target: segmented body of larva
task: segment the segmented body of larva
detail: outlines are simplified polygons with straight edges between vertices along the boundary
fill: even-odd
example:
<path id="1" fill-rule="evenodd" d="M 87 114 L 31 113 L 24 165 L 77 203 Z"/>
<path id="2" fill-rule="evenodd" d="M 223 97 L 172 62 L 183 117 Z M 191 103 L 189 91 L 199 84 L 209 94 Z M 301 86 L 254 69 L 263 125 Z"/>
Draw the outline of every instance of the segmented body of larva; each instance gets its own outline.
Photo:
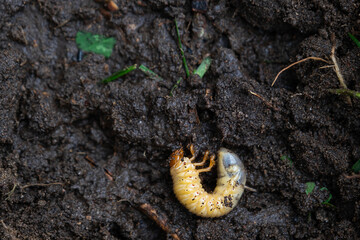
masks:
<path id="1" fill-rule="evenodd" d="M 246 179 L 246 174 L 244 166 L 242 162 L 236 154 L 225 148 L 221 148 L 218 152 L 218 176 L 216 188 L 214 189 L 213 193 L 206 192 L 202 186 L 199 176 L 200 172 L 210 171 L 214 164 L 215 155 L 211 155 L 209 167 L 200 169 L 196 169 L 196 166 L 203 166 L 207 159 L 210 152 L 207 150 L 201 163 L 194 163 L 191 161 L 195 160 L 195 152 L 192 144 L 190 146 L 191 158 L 184 157 L 184 152 L 182 148 L 173 152 L 170 158 L 170 170 L 173 181 L 173 186 L 174 192 L 179 201 L 191 212 L 202 217 L 220 217 L 230 212 L 237 204 L 244 190 Z"/>

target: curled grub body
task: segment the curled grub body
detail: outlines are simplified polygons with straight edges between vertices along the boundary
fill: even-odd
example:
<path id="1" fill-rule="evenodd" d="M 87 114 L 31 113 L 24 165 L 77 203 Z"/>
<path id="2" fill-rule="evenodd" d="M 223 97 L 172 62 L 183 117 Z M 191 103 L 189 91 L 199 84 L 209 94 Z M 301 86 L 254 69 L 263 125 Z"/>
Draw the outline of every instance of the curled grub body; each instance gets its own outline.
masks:
<path id="1" fill-rule="evenodd" d="M 206 192 L 202 186 L 199 176 L 200 172 L 210 171 L 215 162 L 215 156 L 211 154 L 209 167 L 206 168 L 196 169 L 197 166 L 203 166 L 208 158 L 209 156 L 209 151 L 206 152 L 201 163 L 192 163 L 195 159 L 195 152 L 193 147 L 191 144 L 190 149 L 192 154 L 192 158 L 184 157 L 184 152 L 182 148 L 173 152 L 170 158 L 170 170 L 173 181 L 173 186 L 174 192 L 179 201 L 191 212 L 202 217 L 220 217 L 230 212 L 237 204 L 244 190 L 246 179 L 246 172 L 243 164 L 237 155 L 229 150 L 222 147 L 218 152 L 218 176 L 216 188 L 214 189 L 213 193 Z"/>

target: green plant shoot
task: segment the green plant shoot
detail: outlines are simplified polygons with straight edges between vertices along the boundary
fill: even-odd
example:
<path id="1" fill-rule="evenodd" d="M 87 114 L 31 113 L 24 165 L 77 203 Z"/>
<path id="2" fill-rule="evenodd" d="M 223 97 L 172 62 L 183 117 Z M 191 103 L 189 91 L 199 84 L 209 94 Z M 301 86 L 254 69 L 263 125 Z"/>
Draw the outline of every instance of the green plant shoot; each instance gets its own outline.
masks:
<path id="1" fill-rule="evenodd" d="M 200 76 L 200 78 L 202 78 L 209 68 L 212 61 L 213 60 L 209 57 L 205 57 L 207 58 L 204 58 L 200 65 L 194 72 L 194 74 L 196 74 Z"/>
<path id="2" fill-rule="evenodd" d="M 171 88 L 170 94 L 171 98 L 173 96 L 173 92 L 178 86 L 182 80 L 181 76 L 177 81 L 175 85 Z"/>
<path id="3" fill-rule="evenodd" d="M 158 75 L 145 66 L 144 65 L 140 65 L 139 68 L 141 71 L 147 75 L 152 79 L 158 81 L 162 81 L 163 79 Z"/>
<path id="4" fill-rule="evenodd" d="M 354 41 L 356 45 L 360 48 L 360 41 L 354 36 L 350 33 L 348 33 L 349 37 Z"/>
<path id="5" fill-rule="evenodd" d="M 283 155 L 283 157 L 282 155 L 280 159 L 283 161 L 285 161 L 291 166 L 293 166 L 293 162 L 290 157 L 289 157 L 285 155 Z"/>
<path id="6" fill-rule="evenodd" d="M 306 188 L 305 193 L 308 195 L 312 193 L 315 187 L 315 183 L 313 182 L 307 182 L 306 184 Z"/>
<path id="7" fill-rule="evenodd" d="M 102 83 L 108 83 L 113 81 L 121 77 L 122 76 L 123 76 L 136 69 L 137 68 L 137 64 L 135 64 L 129 67 L 119 71 L 113 74 L 105 79 L 100 82 Z"/>
<path id="8" fill-rule="evenodd" d="M 184 52 L 182 46 L 180 35 L 176 19 L 175 18 L 175 23 L 176 31 L 178 39 L 178 44 L 182 57 L 183 63 L 185 70 L 187 78 L 188 76 L 189 78 L 190 74 L 187 64 Z"/>
<path id="9" fill-rule="evenodd" d="M 359 173 L 360 169 L 360 160 L 358 160 L 352 167 L 352 169 L 355 173 Z"/>

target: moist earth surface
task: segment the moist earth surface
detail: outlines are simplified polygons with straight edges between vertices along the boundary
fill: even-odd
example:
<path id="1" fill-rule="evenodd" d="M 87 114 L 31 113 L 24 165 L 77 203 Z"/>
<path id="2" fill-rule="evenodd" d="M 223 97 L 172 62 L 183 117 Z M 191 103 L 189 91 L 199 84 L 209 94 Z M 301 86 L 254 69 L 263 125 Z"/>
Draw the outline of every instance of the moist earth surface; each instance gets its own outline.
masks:
<path id="1" fill-rule="evenodd" d="M 348 0 L 261 0 L 255 1 L 233 0 L 182 0 L 116 1 L 119 10 L 113 12 L 105 1 L 3 0 L 0 4 L 0 215 L 0 239 L 303 239 L 360 239 L 360 178 L 352 172 L 352 167 L 360 158 L 360 101 L 353 97 L 333 94 L 330 89 L 340 89 L 339 72 L 350 90 L 360 91 L 360 50 L 349 37 L 348 32 L 360 38 L 360 2 Z M 214 153 L 221 147 L 229 148 L 240 156 L 247 171 L 247 185 L 257 192 L 246 190 L 236 207 L 228 215 L 213 219 L 196 217 L 180 204 L 173 193 L 168 158 L 173 151 L 194 143 L 199 160 L 207 149 Z M 117 42 L 109 59 L 88 51 L 80 62 L 75 38 L 78 30 L 115 38 Z M 198 75 L 186 76 L 179 48 L 174 19 L 176 18 L 187 64 L 192 73 L 207 55 L 213 60 L 209 69 L 201 79 Z M 144 65 L 160 76 L 161 80 L 152 78 L 137 70 L 107 84 L 98 83 L 111 74 L 134 64 Z M 215 169 L 200 175 L 205 189 L 210 192 L 215 188 L 217 174 Z M 272 82 L 279 71 L 292 63 L 308 57 L 321 58 L 325 61 L 309 59 L 283 72 L 272 87 Z M 336 74 L 331 55 L 340 67 Z"/>

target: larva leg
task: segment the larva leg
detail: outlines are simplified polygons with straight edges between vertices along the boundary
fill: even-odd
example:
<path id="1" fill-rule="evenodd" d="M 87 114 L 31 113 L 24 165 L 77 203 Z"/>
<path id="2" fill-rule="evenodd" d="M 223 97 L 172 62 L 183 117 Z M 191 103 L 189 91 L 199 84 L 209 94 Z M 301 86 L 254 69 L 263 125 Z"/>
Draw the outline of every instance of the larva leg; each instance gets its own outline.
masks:
<path id="1" fill-rule="evenodd" d="M 208 158 L 209 152 L 210 151 L 206 151 L 204 155 L 203 160 L 199 163 L 193 163 L 194 166 L 203 166 Z"/>
<path id="2" fill-rule="evenodd" d="M 191 161 L 195 160 L 196 156 L 195 151 L 193 144 L 190 144 L 189 147 L 190 152 L 192 156 L 189 160 Z"/>
<path id="3" fill-rule="evenodd" d="M 206 168 L 196 170 L 200 173 L 202 172 L 206 172 L 210 171 L 215 164 L 215 156 L 213 153 L 210 157 L 210 163 L 208 167 Z"/>

